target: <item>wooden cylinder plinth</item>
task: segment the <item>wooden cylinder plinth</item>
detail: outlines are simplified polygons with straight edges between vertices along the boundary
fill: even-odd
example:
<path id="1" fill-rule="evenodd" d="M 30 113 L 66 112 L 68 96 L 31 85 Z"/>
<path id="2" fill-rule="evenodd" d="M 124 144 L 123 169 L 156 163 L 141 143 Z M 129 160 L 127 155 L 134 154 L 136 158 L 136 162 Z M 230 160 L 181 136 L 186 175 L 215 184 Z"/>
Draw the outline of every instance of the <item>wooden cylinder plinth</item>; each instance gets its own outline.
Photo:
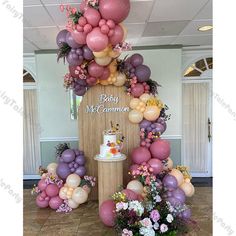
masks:
<path id="1" fill-rule="evenodd" d="M 98 162 L 98 192 L 99 206 L 101 205 L 103 201 L 110 199 L 113 194 L 119 190 L 119 187 L 123 185 L 123 161 L 125 160 L 115 161 L 101 161 L 97 160 Z"/>

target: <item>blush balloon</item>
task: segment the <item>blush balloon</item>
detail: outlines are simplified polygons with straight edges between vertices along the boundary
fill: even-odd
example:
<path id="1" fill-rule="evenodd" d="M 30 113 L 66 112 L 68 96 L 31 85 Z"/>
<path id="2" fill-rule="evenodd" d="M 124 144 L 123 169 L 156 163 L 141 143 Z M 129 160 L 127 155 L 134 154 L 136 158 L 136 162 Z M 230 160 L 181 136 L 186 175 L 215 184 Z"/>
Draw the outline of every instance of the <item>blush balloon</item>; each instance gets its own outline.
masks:
<path id="1" fill-rule="evenodd" d="M 163 170 L 163 165 L 161 161 L 157 159 L 152 158 L 152 159 L 149 160 L 148 163 L 152 168 L 153 170 L 153 172 L 156 176 L 156 174 L 160 174 Z"/>
<path id="2" fill-rule="evenodd" d="M 94 27 L 98 26 L 99 22 L 101 18 L 101 17 L 100 13 L 95 9 L 90 7 L 89 8 L 85 10 L 84 15 L 84 16 L 87 20 L 88 23 Z"/>
<path id="3" fill-rule="evenodd" d="M 101 205 L 99 209 L 99 215 L 101 220 L 105 225 L 109 227 L 113 227 L 115 224 L 115 202 L 111 200 L 105 200 Z"/>
<path id="4" fill-rule="evenodd" d="M 170 155 L 170 145 L 168 141 L 160 139 L 158 139 L 158 140 L 152 143 L 150 148 L 150 152 L 151 152 L 153 158 L 156 158 L 160 160 L 164 160 L 168 158 Z"/>
<path id="5" fill-rule="evenodd" d="M 87 44 L 86 43 L 86 37 L 87 37 L 86 33 L 77 31 L 78 30 L 75 30 L 71 32 L 71 34 L 73 38 L 75 41 L 76 42 L 81 45 Z"/>
<path id="6" fill-rule="evenodd" d="M 44 179 L 41 179 L 38 183 L 38 187 L 40 191 L 44 191 L 46 189 L 47 185 L 47 184 Z"/>
<path id="7" fill-rule="evenodd" d="M 55 184 L 49 184 L 46 189 L 47 190 L 45 190 L 47 195 L 50 197 L 54 197 L 59 194 L 59 189 L 57 185 Z"/>
<path id="8" fill-rule="evenodd" d="M 120 25 L 116 25 L 114 29 L 114 32 L 112 36 L 110 37 L 109 38 L 110 43 L 114 46 L 122 42 L 124 36 L 124 32 L 122 27 Z"/>
<path id="9" fill-rule="evenodd" d="M 43 200 L 42 201 L 40 195 L 38 195 L 36 199 L 36 205 L 40 208 L 47 208 L 49 204 L 49 201 Z"/>
<path id="10" fill-rule="evenodd" d="M 66 41 L 68 45 L 72 48 L 80 48 L 82 45 L 79 44 L 75 41 L 70 32 L 68 32 L 66 36 Z"/>
<path id="11" fill-rule="evenodd" d="M 103 67 L 99 65 L 95 62 L 93 62 L 89 64 L 88 69 L 89 75 L 93 77 L 97 78 L 102 76 L 104 71 L 104 67 Z"/>
<path id="12" fill-rule="evenodd" d="M 138 200 L 138 194 L 133 191 L 129 189 L 126 189 L 122 190 L 122 194 L 123 193 L 126 195 L 127 199 L 131 201 L 132 200 Z"/>
<path id="13" fill-rule="evenodd" d="M 110 70 L 106 67 L 105 66 L 102 76 L 101 75 L 100 80 L 107 80 L 109 78 L 110 74 Z"/>
<path id="14" fill-rule="evenodd" d="M 150 160 L 151 156 L 151 154 L 147 148 L 141 147 L 136 147 L 138 148 L 134 148 L 131 154 L 132 161 L 136 164 L 142 164 L 144 162 L 148 162 Z"/>
<path id="15" fill-rule="evenodd" d="M 132 88 L 131 87 L 131 92 L 132 96 L 134 96 L 136 98 L 140 97 L 144 92 L 144 88 L 142 84 L 138 83 Z"/>
<path id="16" fill-rule="evenodd" d="M 59 208 L 62 204 L 63 203 L 63 199 L 62 199 L 58 196 L 54 196 L 56 197 L 52 197 L 49 201 L 49 204 L 50 208 L 54 209 L 55 210 Z"/>

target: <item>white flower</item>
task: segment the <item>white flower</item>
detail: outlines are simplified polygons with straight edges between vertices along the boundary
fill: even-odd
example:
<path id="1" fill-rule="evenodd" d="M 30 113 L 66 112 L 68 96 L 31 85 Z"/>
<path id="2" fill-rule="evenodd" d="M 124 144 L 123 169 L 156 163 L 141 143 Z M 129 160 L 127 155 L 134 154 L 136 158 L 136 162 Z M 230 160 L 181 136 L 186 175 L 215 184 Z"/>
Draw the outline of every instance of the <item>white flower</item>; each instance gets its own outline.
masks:
<path id="1" fill-rule="evenodd" d="M 157 203 L 162 201 L 161 197 L 158 195 L 157 194 L 154 198 L 154 199 Z"/>
<path id="2" fill-rule="evenodd" d="M 135 211 L 138 216 L 141 216 L 144 212 L 144 208 L 140 202 L 136 200 L 134 201 L 129 202 L 129 208 L 127 209 Z"/>
<path id="3" fill-rule="evenodd" d="M 159 227 L 159 223 L 157 221 L 153 226 L 153 227 L 156 231 Z"/>
<path id="4" fill-rule="evenodd" d="M 152 228 L 152 223 L 150 219 L 148 218 L 144 218 L 144 219 L 140 221 L 141 225 L 147 228 Z"/>
<path id="5" fill-rule="evenodd" d="M 168 231 L 168 226 L 165 224 L 161 224 L 160 229 L 161 232 L 163 233 L 167 231 Z"/>
<path id="6" fill-rule="evenodd" d="M 119 212 L 121 210 L 126 210 L 128 207 L 128 203 L 123 202 L 119 202 L 117 203 L 116 204 L 116 211 Z"/>
<path id="7" fill-rule="evenodd" d="M 141 227 L 139 231 L 140 234 L 146 236 L 155 236 L 155 231 L 151 228 Z"/>
<path id="8" fill-rule="evenodd" d="M 168 214 L 166 218 L 167 222 L 171 223 L 174 219 L 172 215 L 170 214 Z"/>

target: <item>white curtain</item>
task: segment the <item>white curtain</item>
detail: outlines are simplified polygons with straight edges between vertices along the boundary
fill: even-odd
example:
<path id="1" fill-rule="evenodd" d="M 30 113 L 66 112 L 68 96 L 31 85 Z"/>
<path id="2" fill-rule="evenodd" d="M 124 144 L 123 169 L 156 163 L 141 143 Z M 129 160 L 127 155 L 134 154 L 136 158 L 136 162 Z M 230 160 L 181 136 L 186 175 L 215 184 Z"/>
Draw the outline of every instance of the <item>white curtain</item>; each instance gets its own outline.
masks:
<path id="1" fill-rule="evenodd" d="M 38 117 L 38 116 L 37 93 L 35 89 L 24 89 L 24 110 L 23 129 L 24 133 L 23 140 L 23 144 L 24 152 L 23 150 L 24 171 L 24 175 L 33 175 L 38 174 L 38 169 L 41 163 L 40 154 L 40 141 L 39 143 L 40 127 Z"/>
<path id="2" fill-rule="evenodd" d="M 208 164 L 208 129 L 209 91 L 209 83 L 184 83 L 183 86 L 183 161 L 182 159 L 183 165 L 189 166 L 191 172 L 203 173 L 207 172 Z"/>

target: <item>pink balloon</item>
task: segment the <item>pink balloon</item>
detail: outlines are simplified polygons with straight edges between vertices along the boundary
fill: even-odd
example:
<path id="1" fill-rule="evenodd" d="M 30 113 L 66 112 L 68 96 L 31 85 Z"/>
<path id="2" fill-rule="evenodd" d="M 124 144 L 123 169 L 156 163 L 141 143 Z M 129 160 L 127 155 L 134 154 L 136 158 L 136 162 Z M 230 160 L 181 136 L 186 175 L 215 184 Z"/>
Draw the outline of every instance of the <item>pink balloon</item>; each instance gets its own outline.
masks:
<path id="1" fill-rule="evenodd" d="M 160 139 L 158 139 L 158 140 L 152 143 L 150 148 L 150 152 L 151 152 L 153 158 L 158 158 L 156 159 L 162 160 L 167 159 L 170 155 L 170 145 L 168 141 Z"/>
<path id="2" fill-rule="evenodd" d="M 39 190 L 44 191 L 46 189 L 47 185 L 44 179 L 42 179 L 38 182 L 38 186 Z"/>
<path id="3" fill-rule="evenodd" d="M 124 36 L 124 32 L 121 26 L 117 25 L 116 25 L 114 29 L 114 32 L 112 36 L 110 37 L 109 38 L 110 43 L 114 46 L 122 42 Z"/>
<path id="4" fill-rule="evenodd" d="M 105 200 L 101 205 L 99 211 L 99 215 L 101 220 L 106 226 L 113 227 L 115 224 L 115 202 L 111 200 Z"/>
<path id="5" fill-rule="evenodd" d="M 142 164 L 144 162 L 148 162 L 150 160 L 151 156 L 151 154 L 147 148 L 143 147 L 136 147 L 138 148 L 134 148 L 131 154 L 132 161 L 136 164 Z"/>
<path id="6" fill-rule="evenodd" d="M 153 172 L 155 175 L 161 173 L 163 170 L 163 165 L 161 161 L 159 159 L 151 158 L 148 162 L 148 163 L 153 170 Z"/>
<path id="7" fill-rule="evenodd" d="M 75 30 L 71 32 L 71 34 L 74 40 L 79 44 L 86 44 L 86 36 L 87 36 L 85 32 L 79 32 L 76 30 Z"/>
<path id="8" fill-rule="evenodd" d="M 89 64 L 88 68 L 88 72 L 91 77 L 93 77 L 97 78 L 103 75 L 104 69 L 105 68 L 99 65 L 95 62 L 91 62 L 93 63 Z"/>
<path id="9" fill-rule="evenodd" d="M 39 194 L 36 199 L 36 205 L 41 208 L 47 208 L 49 204 L 49 202 L 45 200 L 41 200 L 41 198 Z"/>
<path id="10" fill-rule="evenodd" d="M 59 194 L 59 189 L 57 185 L 55 184 L 49 184 L 46 189 L 46 193 L 49 197 L 53 197 Z"/>
<path id="11" fill-rule="evenodd" d="M 56 210 L 57 209 L 58 209 L 63 202 L 63 198 L 62 200 L 59 196 L 54 196 L 56 197 L 52 197 L 49 202 L 50 209 L 51 208 Z"/>
<path id="12" fill-rule="evenodd" d="M 121 193 L 125 193 L 128 200 L 138 200 L 138 194 L 133 191 L 129 189 L 125 189 L 121 191 L 123 192 Z"/>
<path id="13" fill-rule="evenodd" d="M 99 3 L 99 10 L 103 18 L 107 20 L 113 20 L 116 22 L 114 23 L 119 23 L 126 19 L 127 15 L 128 16 L 130 9 L 130 1 L 128 0 L 100 0 Z"/>
<path id="14" fill-rule="evenodd" d="M 97 78 L 93 77 L 89 77 L 86 81 L 88 84 L 88 85 L 92 86 L 96 84 L 97 82 Z"/>
<path id="15" fill-rule="evenodd" d="M 144 95 L 144 88 L 142 84 L 138 83 L 132 88 L 131 89 L 131 95 L 135 97 L 135 98 L 139 98 L 143 93 Z"/>
<path id="16" fill-rule="evenodd" d="M 86 24 L 84 27 L 84 32 L 87 34 L 91 32 L 92 30 L 92 26 L 90 24 Z"/>
<path id="17" fill-rule="evenodd" d="M 110 74 L 110 70 L 106 67 L 105 66 L 102 76 L 98 79 L 103 80 L 107 80 L 109 78 Z"/>
<path id="18" fill-rule="evenodd" d="M 100 13 L 95 9 L 90 7 L 89 8 L 85 10 L 84 15 L 84 16 L 87 20 L 88 23 L 94 27 L 98 26 L 99 22 L 101 18 L 101 17 Z"/>
<path id="19" fill-rule="evenodd" d="M 109 29 L 108 25 L 104 24 L 106 25 L 102 25 L 101 28 L 101 32 L 104 34 L 108 34 L 109 33 Z"/>
<path id="20" fill-rule="evenodd" d="M 99 52 L 103 50 L 107 47 L 108 43 L 108 36 L 102 33 L 99 27 L 96 27 L 87 35 L 86 42 L 88 46 L 91 50 L 95 52 Z"/>
<path id="21" fill-rule="evenodd" d="M 139 166 L 138 164 L 135 164 L 131 165 L 129 169 L 132 174 L 133 171 L 137 171 Z"/>
<path id="22" fill-rule="evenodd" d="M 40 195 L 43 199 L 47 197 L 47 195 L 45 191 L 42 191 L 40 194 Z"/>

